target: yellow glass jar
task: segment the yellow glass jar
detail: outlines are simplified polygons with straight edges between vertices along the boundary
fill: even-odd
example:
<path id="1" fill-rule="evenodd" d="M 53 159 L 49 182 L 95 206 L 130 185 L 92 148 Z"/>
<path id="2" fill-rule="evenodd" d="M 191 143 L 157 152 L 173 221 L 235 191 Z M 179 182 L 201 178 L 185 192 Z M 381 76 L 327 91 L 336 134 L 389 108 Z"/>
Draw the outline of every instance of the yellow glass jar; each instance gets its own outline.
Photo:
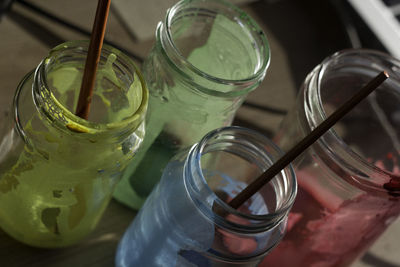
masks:
<path id="1" fill-rule="evenodd" d="M 123 169 L 132 158 L 144 138 L 144 118 L 147 106 L 148 92 L 141 74 L 130 59 L 119 51 L 104 45 L 99 65 L 89 120 L 81 119 L 72 113 L 77 102 L 88 45 L 87 41 L 75 41 L 65 43 L 55 47 L 36 69 L 23 78 L 16 91 L 10 118 L 3 120 L 0 135 L 0 225 L 3 230 L 16 239 L 29 245 L 41 247 L 61 247 L 73 244 L 81 239 L 94 229 L 109 201 Z"/>

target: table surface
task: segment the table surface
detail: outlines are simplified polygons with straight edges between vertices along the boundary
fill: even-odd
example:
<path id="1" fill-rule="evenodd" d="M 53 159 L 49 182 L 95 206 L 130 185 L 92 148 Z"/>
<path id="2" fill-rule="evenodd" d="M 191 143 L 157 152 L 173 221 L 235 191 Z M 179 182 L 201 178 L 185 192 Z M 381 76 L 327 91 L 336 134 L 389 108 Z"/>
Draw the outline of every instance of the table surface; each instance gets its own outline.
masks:
<path id="1" fill-rule="evenodd" d="M 267 34 L 272 52 L 271 64 L 264 82 L 248 96 L 247 101 L 264 107 L 264 109 L 244 106 L 239 109 L 234 124 L 252 128 L 270 136 L 276 131 L 283 116 L 273 110 L 287 110 L 293 105 L 297 91 L 306 74 L 325 57 L 337 51 L 348 47 L 341 26 L 327 1 L 307 0 L 291 0 L 269 1 L 265 0 L 252 2 L 242 6 L 260 25 Z M 12 96 L 18 83 L 25 74 L 35 67 L 51 48 L 66 40 L 87 39 L 87 36 L 59 25 L 18 3 L 13 4 L 12 8 L 0 21 L 0 116 L 10 107 Z M 137 213 L 112 200 L 101 221 L 95 231 L 87 238 L 75 246 L 63 249 L 47 250 L 28 247 L 12 239 L 0 230 L 0 266 L 76 266 L 113 266 L 115 251 L 119 238 Z M 385 267 L 400 266 L 400 256 L 397 257 L 400 232 L 400 222 L 398 219 L 362 258 L 351 267 L 381 266 Z M 87 1 L 71 0 L 67 1 L 55 0 L 50 1 L 40 0 L 31 0 L 31 2 L 49 11 L 57 17 L 70 21 L 85 29 L 91 28 L 97 1 L 93 0 Z M 106 38 L 142 58 L 146 56 L 155 40 L 139 40 L 132 35 L 132 31 L 128 30 L 116 11 L 112 9 L 108 20 Z M 155 0 L 142 1 L 136 0 L 138 7 L 147 8 L 156 8 Z"/>

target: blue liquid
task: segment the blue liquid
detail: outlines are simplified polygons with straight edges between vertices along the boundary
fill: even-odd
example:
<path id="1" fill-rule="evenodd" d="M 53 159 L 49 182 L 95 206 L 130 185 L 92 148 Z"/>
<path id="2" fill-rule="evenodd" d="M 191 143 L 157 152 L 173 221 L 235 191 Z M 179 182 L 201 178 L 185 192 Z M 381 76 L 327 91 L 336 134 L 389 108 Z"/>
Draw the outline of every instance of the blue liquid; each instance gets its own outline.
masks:
<path id="1" fill-rule="evenodd" d="M 203 252 L 211 251 L 216 233 L 214 223 L 203 215 L 187 193 L 182 175 L 183 162 L 175 161 L 169 163 L 165 169 L 161 180 L 150 195 L 134 220 L 125 233 L 118 247 L 116 258 L 116 267 L 141 266 L 147 267 L 158 266 L 211 266 L 211 260 L 203 256 Z M 206 177 L 220 176 L 223 181 L 221 190 L 231 197 L 247 185 L 243 183 L 235 181 L 225 175 L 212 171 L 203 171 Z M 252 199 L 249 211 L 255 214 L 265 214 L 269 212 L 261 195 L 256 194 Z M 267 233 L 256 239 L 258 247 L 263 247 L 268 242 L 269 234 Z"/>
<path id="2" fill-rule="evenodd" d="M 198 251 L 206 251 L 211 247 L 214 237 L 214 228 L 213 223 L 207 220 L 196 208 L 186 192 L 183 182 L 182 173 L 182 163 L 172 162 L 166 168 L 162 179 L 159 185 L 153 191 L 124 235 L 118 247 L 116 259 L 116 266 L 175 266 L 179 257 L 178 252 L 183 249 Z"/>

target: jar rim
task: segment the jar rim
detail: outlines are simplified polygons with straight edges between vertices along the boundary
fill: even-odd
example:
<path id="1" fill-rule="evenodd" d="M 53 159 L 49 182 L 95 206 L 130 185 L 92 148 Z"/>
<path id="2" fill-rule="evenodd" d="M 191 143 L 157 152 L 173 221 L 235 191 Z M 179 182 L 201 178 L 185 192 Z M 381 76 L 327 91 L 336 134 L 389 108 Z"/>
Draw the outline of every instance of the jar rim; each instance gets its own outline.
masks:
<path id="1" fill-rule="evenodd" d="M 176 45 L 173 38 L 171 30 L 174 15 L 179 11 L 185 10 L 186 6 L 197 1 L 198 3 L 203 1 L 191 0 L 182 0 L 167 10 L 167 13 L 164 21 L 164 25 L 159 24 L 157 31 L 165 25 L 166 31 L 166 40 L 176 56 L 183 67 L 196 75 L 209 81 L 221 84 L 240 86 L 246 86 L 246 90 L 222 92 L 206 88 L 202 89 L 208 93 L 222 96 L 229 95 L 236 95 L 242 91 L 247 92 L 253 88 L 247 88 L 253 81 L 259 81 L 263 79 L 269 66 L 271 57 L 269 44 L 266 35 L 257 23 L 245 12 L 229 2 L 222 0 L 209 0 L 217 5 L 221 9 L 217 10 L 226 12 L 231 11 L 236 13 L 238 19 L 246 21 L 245 26 L 247 27 L 251 27 L 251 32 L 256 32 L 260 42 L 260 47 L 262 47 L 263 55 L 257 58 L 262 61 L 262 62 L 254 73 L 248 77 L 241 79 L 226 79 L 214 76 L 201 70 L 188 61 L 186 57 L 184 56 Z M 186 76 L 185 71 L 180 68 L 176 67 L 172 61 L 175 70 L 184 77 Z M 209 10 L 212 10 L 211 5 Z"/>
<path id="2" fill-rule="evenodd" d="M 51 58 L 55 54 L 67 49 L 78 50 L 88 50 L 89 40 L 80 40 L 76 41 L 69 41 L 61 44 L 51 49 L 49 53 L 38 66 L 35 71 L 35 78 L 34 83 L 37 85 L 33 87 L 33 98 L 37 107 L 39 107 L 42 113 L 51 118 L 52 114 L 46 110 L 45 105 L 42 98 L 43 90 L 48 91 L 48 96 L 53 105 L 63 114 L 63 120 L 55 120 L 58 127 L 69 132 L 76 132 L 86 134 L 99 134 L 108 132 L 119 131 L 127 127 L 137 129 L 144 120 L 147 108 L 148 98 L 148 92 L 146 84 L 141 73 L 132 60 L 122 52 L 115 48 L 106 44 L 103 44 L 102 53 L 106 52 L 110 54 L 114 54 L 117 58 L 116 62 L 121 61 L 127 64 L 132 68 L 139 79 L 141 85 L 142 95 L 141 102 L 134 113 L 119 121 L 103 123 L 86 120 L 76 115 L 63 105 L 59 101 L 51 91 L 47 85 L 46 70 Z"/>
<path id="3" fill-rule="evenodd" d="M 284 200 L 280 206 L 276 211 L 265 214 L 258 215 L 241 212 L 231 207 L 214 192 L 209 186 L 203 174 L 201 166 L 201 156 L 209 142 L 219 136 L 231 133 L 242 134 L 247 136 L 250 135 L 256 140 L 261 140 L 263 145 L 262 150 L 267 147 L 280 156 L 283 156 L 283 151 L 273 142 L 263 135 L 253 130 L 247 128 L 236 126 L 228 126 L 213 130 L 206 135 L 196 144 L 192 148 L 189 154 L 194 156 L 193 160 L 194 164 L 194 169 L 199 170 L 198 174 L 202 184 L 208 195 L 211 195 L 216 204 L 223 209 L 223 211 L 241 218 L 258 222 L 261 222 L 253 225 L 247 225 L 232 223 L 231 221 L 227 221 L 219 214 L 213 211 L 213 217 L 216 223 L 222 225 L 235 228 L 235 226 L 240 226 L 241 231 L 258 231 L 265 228 L 270 229 L 276 226 L 278 224 L 270 222 L 280 222 L 289 211 L 293 204 L 297 193 L 297 184 L 295 172 L 291 164 L 290 164 L 281 171 L 280 176 L 284 172 L 284 177 L 289 180 L 286 184 L 289 188 L 285 192 L 283 196 Z M 186 169 L 190 160 L 188 156 L 188 160 L 185 165 Z M 256 141 L 250 142 L 252 145 L 256 146 Z M 273 156 L 269 153 L 267 153 L 269 157 Z M 273 158 L 268 158 L 268 160 L 273 160 Z M 227 143 L 226 140 L 221 142 Z"/>
<path id="4" fill-rule="evenodd" d="M 344 49 L 333 54 L 325 58 L 314 70 L 316 86 L 311 85 L 306 88 L 307 92 L 304 98 L 307 99 L 312 95 L 314 95 L 317 102 L 315 108 L 308 107 L 311 109 L 310 113 L 306 113 L 306 118 L 312 129 L 327 118 L 327 114 L 324 108 L 323 101 L 321 97 L 321 88 L 325 73 L 329 66 L 339 58 L 345 56 L 360 55 L 369 56 L 373 58 L 378 58 L 383 59 L 387 62 L 395 63 L 398 66 L 400 66 L 400 61 L 383 52 L 371 49 L 357 48 L 359 49 Z M 332 127 L 316 142 L 327 151 L 334 151 L 327 140 L 329 138 L 335 141 L 346 154 L 347 157 L 341 156 L 336 153 L 329 153 L 330 157 L 334 158 L 338 162 L 344 163 L 344 166 L 350 166 L 352 161 L 360 164 L 370 172 L 390 179 L 394 176 L 391 172 L 380 168 L 353 150 L 340 136 Z M 388 192 L 383 188 L 382 184 L 371 181 L 366 181 L 362 176 L 352 175 L 349 182 L 361 187 L 366 190 L 371 190 L 371 189 L 383 192 Z M 383 68 L 375 70 L 377 74 L 384 69 Z M 390 77 L 392 70 L 387 69 Z M 372 68 L 379 68 L 378 64 Z M 315 115 L 314 119 L 310 117 Z M 303 103 L 307 104 L 307 100 Z"/>

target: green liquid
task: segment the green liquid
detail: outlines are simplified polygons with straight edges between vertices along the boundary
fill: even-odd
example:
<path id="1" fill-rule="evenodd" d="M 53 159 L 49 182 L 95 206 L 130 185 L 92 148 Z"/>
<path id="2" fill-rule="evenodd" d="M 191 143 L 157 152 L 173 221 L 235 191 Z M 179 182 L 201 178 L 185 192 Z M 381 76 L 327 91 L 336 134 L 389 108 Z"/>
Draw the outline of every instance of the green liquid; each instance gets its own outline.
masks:
<path id="1" fill-rule="evenodd" d="M 149 88 L 154 90 L 149 100 L 149 114 L 144 143 L 137 156 L 136 161 L 131 163 L 125 171 L 122 180 L 117 186 L 114 196 L 117 200 L 135 209 L 139 209 L 154 186 L 159 180 L 164 168 L 172 157 L 181 149 L 192 145 L 197 142 L 209 131 L 220 127 L 230 125 L 233 119 L 234 111 L 238 106 L 243 98 L 218 97 L 198 92 L 178 82 L 173 86 L 163 90 L 162 97 L 154 94 L 159 88 L 159 84 L 148 84 Z M 258 56 L 252 44 L 249 34 L 238 24 L 219 14 L 215 20 L 206 43 L 202 46 L 193 50 L 187 58 L 190 63 L 198 69 L 215 77 L 228 80 L 239 80 L 252 76 L 257 65 Z M 210 82 L 208 89 L 223 93 L 227 86 L 222 86 L 216 82 Z"/>
<path id="2" fill-rule="evenodd" d="M 136 193 L 142 198 L 146 198 L 151 192 L 153 188 L 157 183 L 163 172 L 164 167 L 168 164 L 169 160 L 177 153 L 178 149 L 174 146 L 170 136 L 159 136 L 145 154 L 141 162 L 135 171 L 135 177 L 147 177 L 147 179 L 131 179 L 129 180 L 131 187 L 136 189 Z"/>
<path id="3" fill-rule="evenodd" d="M 1 177 L 0 192 L 0 219 L 2 229 L 21 242 L 34 246 L 45 247 L 62 247 L 74 243 L 88 234 L 96 225 L 109 200 L 114 181 L 110 180 L 106 174 L 93 173 L 93 166 L 85 166 L 82 171 L 79 165 L 73 168 L 63 160 L 65 156 L 72 157 L 73 153 L 83 152 L 81 148 L 72 148 L 62 158 L 50 153 L 45 158 L 36 151 L 23 151 L 14 167 Z"/>
<path id="4" fill-rule="evenodd" d="M 121 176 L 121 172 L 132 158 L 132 152 L 124 150 L 124 146 L 105 135 L 96 135 L 97 129 L 89 128 L 71 121 L 65 124 L 72 132 L 55 129 L 53 124 L 37 113 L 23 115 L 29 118 L 23 125 L 25 134 L 33 145 L 27 145 L 20 141 L 18 146 L 23 148 L 15 152 L 16 156 L 7 166 L 0 164 L 0 225 L 3 230 L 19 241 L 33 246 L 44 247 L 63 247 L 77 242 L 93 230 L 106 207 L 116 184 Z M 96 90 L 97 100 L 103 107 L 105 112 L 92 118 L 102 122 L 119 122 L 136 111 L 142 100 L 142 88 L 139 78 L 135 79 L 127 95 L 123 92 L 111 66 L 116 57 L 112 54 L 104 67 L 99 70 L 97 80 L 102 82 Z M 51 71 L 47 78 L 49 86 L 57 87 L 57 100 L 66 106 L 76 106 L 78 92 L 75 88 L 80 88 L 82 73 L 77 67 L 61 63 L 58 68 Z M 21 99 L 31 95 L 32 76 L 21 91 Z M 54 112 L 51 106 L 46 104 L 46 112 Z M 14 128 L 14 134 L 19 135 Z M 46 149 L 37 149 L 42 146 Z"/>

